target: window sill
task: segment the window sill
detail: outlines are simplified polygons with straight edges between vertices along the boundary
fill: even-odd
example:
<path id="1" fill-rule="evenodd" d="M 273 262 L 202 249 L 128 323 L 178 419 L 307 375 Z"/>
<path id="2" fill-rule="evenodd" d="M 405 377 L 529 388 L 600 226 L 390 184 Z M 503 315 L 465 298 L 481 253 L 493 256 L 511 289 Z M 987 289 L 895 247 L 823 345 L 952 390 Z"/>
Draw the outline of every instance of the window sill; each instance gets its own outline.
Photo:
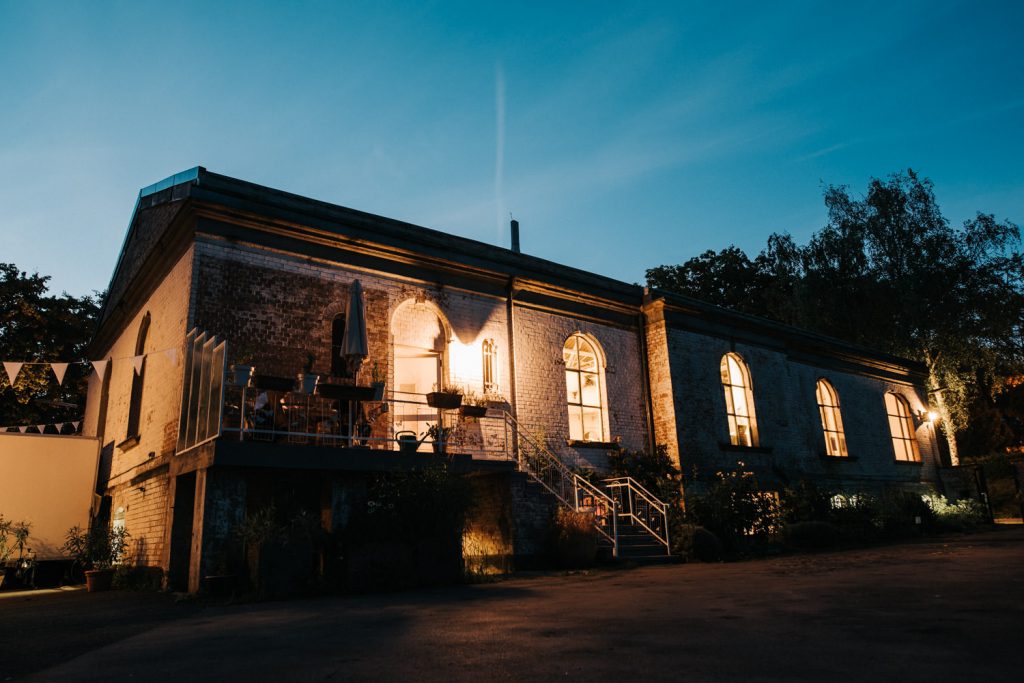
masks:
<path id="1" fill-rule="evenodd" d="M 819 453 L 819 457 L 822 461 L 829 462 L 855 462 L 859 459 L 855 456 L 843 456 L 831 455 L 824 453 Z"/>
<path id="2" fill-rule="evenodd" d="M 569 439 L 566 442 L 569 447 L 576 448 L 583 448 L 607 450 L 621 450 L 621 444 L 618 442 L 601 442 L 595 441 L 573 440 Z"/>
<path id="3" fill-rule="evenodd" d="M 923 466 L 923 462 L 919 460 L 917 461 L 895 460 L 893 461 L 898 465 L 919 467 Z"/>
<path id="4" fill-rule="evenodd" d="M 140 440 L 140 436 L 136 434 L 126 438 L 115 446 L 123 452 L 125 452 L 133 448 L 139 444 Z"/>
<path id="5" fill-rule="evenodd" d="M 754 446 L 736 445 L 724 442 L 720 442 L 719 445 L 720 450 L 733 452 L 748 453 L 771 454 L 774 449 L 770 446 Z"/>

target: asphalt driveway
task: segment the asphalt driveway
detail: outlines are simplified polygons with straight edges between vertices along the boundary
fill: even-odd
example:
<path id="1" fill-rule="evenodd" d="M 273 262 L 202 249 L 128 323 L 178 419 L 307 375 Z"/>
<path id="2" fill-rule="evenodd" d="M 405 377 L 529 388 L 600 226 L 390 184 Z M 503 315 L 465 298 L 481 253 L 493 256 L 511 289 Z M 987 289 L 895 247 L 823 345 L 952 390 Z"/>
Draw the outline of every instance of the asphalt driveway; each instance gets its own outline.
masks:
<path id="1" fill-rule="evenodd" d="M 533 680 L 812 681 L 1005 681 L 1024 677 L 1020 630 L 1024 620 L 1024 528 L 1017 526 L 971 535 L 858 551 L 784 557 L 736 564 L 662 566 L 574 575 L 521 578 L 495 583 L 386 595 L 323 598 L 250 605 L 205 605 L 158 594 L 77 592 L 0 598 L 0 680 L 106 681 L 131 679 L 148 681 L 265 680 L 287 681 L 366 680 L 453 681 Z"/>

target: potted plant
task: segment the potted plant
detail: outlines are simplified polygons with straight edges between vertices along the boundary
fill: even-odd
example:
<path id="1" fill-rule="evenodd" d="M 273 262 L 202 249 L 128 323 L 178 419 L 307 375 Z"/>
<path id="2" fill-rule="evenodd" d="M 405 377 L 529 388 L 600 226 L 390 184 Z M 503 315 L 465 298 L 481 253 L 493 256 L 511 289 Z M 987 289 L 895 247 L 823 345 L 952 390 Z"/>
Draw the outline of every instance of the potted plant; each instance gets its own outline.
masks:
<path id="1" fill-rule="evenodd" d="M 460 410 L 461 416 L 478 418 L 486 415 L 488 407 L 488 403 L 485 396 L 479 395 L 471 389 L 467 389 L 463 394 L 462 403 Z"/>
<path id="2" fill-rule="evenodd" d="M 6 520 L 0 514 L 0 586 L 2 586 L 5 576 L 7 567 L 16 551 L 18 560 L 24 560 L 25 546 L 29 536 L 30 524 L 23 521 L 16 523 L 11 520 Z"/>
<path id="3" fill-rule="evenodd" d="M 386 379 L 384 373 L 380 371 L 376 362 L 373 365 L 371 373 L 371 386 L 374 392 L 372 400 L 378 401 L 382 401 L 384 397 Z"/>
<path id="4" fill-rule="evenodd" d="M 439 424 L 428 424 L 428 428 L 424 435 L 431 440 L 434 452 L 440 454 L 446 453 L 448 441 L 453 431 L 453 427 L 445 427 Z"/>
<path id="5" fill-rule="evenodd" d="M 431 392 L 426 395 L 427 404 L 431 407 L 442 409 L 451 410 L 458 409 L 462 403 L 463 391 L 458 385 L 453 385 L 445 384 L 437 391 Z"/>
<path id="6" fill-rule="evenodd" d="M 316 387 L 319 379 L 319 375 L 313 373 L 313 367 L 315 360 L 315 355 L 307 351 L 307 359 L 302 372 L 298 374 L 297 378 L 300 392 L 304 394 L 312 394 Z"/>
<path id="7" fill-rule="evenodd" d="M 92 524 L 87 532 L 77 525 L 68 530 L 62 550 L 73 558 L 75 564 L 84 570 L 88 592 L 110 590 L 114 574 L 113 567 L 122 561 L 126 551 L 130 535 L 124 527 L 110 527 Z"/>

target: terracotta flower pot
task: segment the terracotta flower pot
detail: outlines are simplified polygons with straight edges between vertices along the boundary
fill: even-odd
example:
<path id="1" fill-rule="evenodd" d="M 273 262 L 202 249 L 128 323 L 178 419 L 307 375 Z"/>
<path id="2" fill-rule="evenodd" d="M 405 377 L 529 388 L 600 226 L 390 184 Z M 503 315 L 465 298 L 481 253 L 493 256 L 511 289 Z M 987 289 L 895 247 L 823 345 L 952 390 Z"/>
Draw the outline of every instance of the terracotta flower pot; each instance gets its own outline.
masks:
<path id="1" fill-rule="evenodd" d="M 114 569 L 99 569 L 97 570 L 89 570 L 85 571 L 86 582 L 88 592 L 95 592 L 111 590 L 114 573 Z"/>

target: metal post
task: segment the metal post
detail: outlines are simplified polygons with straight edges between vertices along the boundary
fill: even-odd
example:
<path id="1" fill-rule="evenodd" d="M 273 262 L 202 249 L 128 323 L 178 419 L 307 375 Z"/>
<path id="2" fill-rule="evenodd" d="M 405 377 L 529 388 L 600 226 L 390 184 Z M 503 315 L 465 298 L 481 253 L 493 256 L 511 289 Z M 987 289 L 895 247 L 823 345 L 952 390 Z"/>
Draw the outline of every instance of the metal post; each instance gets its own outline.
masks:
<path id="1" fill-rule="evenodd" d="M 618 558 L 619 554 L 618 527 L 617 523 L 618 515 L 618 504 L 613 500 L 612 502 L 613 510 L 612 508 L 613 544 L 613 557 Z"/>
<path id="2" fill-rule="evenodd" d="M 241 392 L 239 440 L 240 441 L 244 441 L 245 423 L 245 414 L 246 392 L 248 381 L 242 385 Z"/>

